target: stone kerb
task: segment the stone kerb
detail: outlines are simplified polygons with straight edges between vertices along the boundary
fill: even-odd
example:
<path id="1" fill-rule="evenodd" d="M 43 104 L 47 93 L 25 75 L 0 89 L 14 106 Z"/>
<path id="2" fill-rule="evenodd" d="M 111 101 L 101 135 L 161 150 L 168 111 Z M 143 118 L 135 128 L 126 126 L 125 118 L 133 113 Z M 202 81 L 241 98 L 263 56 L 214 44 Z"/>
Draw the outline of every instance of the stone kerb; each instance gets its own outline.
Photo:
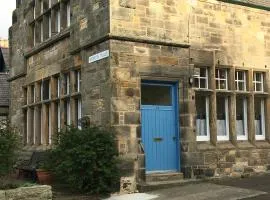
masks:
<path id="1" fill-rule="evenodd" d="M 0 200 L 42 200 L 52 200 L 52 191 L 51 186 L 43 185 L 42 186 L 24 187 L 19 188 L 15 189 L 5 190 L 0 190 Z"/>

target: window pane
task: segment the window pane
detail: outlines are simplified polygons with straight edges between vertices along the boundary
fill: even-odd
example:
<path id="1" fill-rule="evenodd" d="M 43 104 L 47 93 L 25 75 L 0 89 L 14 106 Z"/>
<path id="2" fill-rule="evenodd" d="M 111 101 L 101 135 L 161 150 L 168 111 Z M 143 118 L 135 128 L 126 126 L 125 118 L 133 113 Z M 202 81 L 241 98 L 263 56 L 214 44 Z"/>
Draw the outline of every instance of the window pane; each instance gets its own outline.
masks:
<path id="1" fill-rule="evenodd" d="M 170 86 L 151 85 L 142 85 L 141 92 L 141 104 L 144 105 L 157 105 L 170 106 L 172 105 L 171 88 Z"/>
<path id="2" fill-rule="evenodd" d="M 196 128 L 197 136 L 207 136 L 207 130 L 206 107 L 206 97 L 202 96 L 196 96 L 195 100 L 196 104 L 196 110 L 197 114 L 196 121 Z"/>
<path id="3" fill-rule="evenodd" d="M 216 89 L 220 89 L 219 81 L 217 79 L 216 82 Z"/>
<path id="4" fill-rule="evenodd" d="M 225 79 L 226 79 L 226 70 L 224 69 L 219 69 L 219 72 L 220 78 Z"/>
<path id="5" fill-rule="evenodd" d="M 206 77 L 206 69 L 204 68 L 200 68 L 200 77 Z"/>
<path id="6" fill-rule="evenodd" d="M 236 72 L 238 73 L 238 80 L 244 80 L 244 73 L 245 72 L 241 71 Z"/>
<path id="7" fill-rule="evenodd" d="M 200 88 L 206 88 L 206 80 L 205 79 L 201 79 L 200 82 Z"/>
<path id="8" fill-rule="evenodd" d="M 256 83 L 256 91 L 262 91 L 262 87 L 261 83 Z"/>
<path id="9" fill-rule="evenodd" d="M 263 132 L 262 121 L 264 117 L 262 112 L 263 111 L 261 110 L 265 108 L 262 108 L 261 101 L 263 100 L 259 98 L 255 98 L 254 101 L 254 106 L 255 122 L 255 131 L 256 135 L 263 135 Z"/>
<path id="10" fill-rule="evenodd" d="M 242 82 L 238 82 L 238 90 L 244 91 L 245 90 L 244 83 Z"/>
<path id="11" fill-rule="evenodd" d="M 198 78 L 194 78 L 194 86 L 197 88 L 199 88 L 199 79 Z"/>
<path id="12" fill-rule="evenodd" d="M 217 107 L 217 135 L 220 136 L 226 136 L 226 112 L 225 97 L 217 97 L 217 101 L 216 99 L 217 105 L 216 105 Z"/>
<path id="13" fill-rule="evenodd" d="M 262 81 L 261 78 L 261 73 L 255 73 L 255 77 L 256 79 L 254 80 L 258 81 Z"/>
<path id="14" fill-rule="evenodd" d="M 220 89 L 226 89 L 226 81 L 225 80 L 221 80 L 220 83 Z"/>
<path id="15" fill-rule="evenodd" d="M 42 84 L 44 85 L 42 85 L 43 93 L 43 100 L 47 100 L 50 99 L 50 87 L 49 89 L 50 85 L 50 80 L 44 80 Z"/>
<path id="16" fill-rule="evenodd" d="M 237 99 L 236 97 L 236 131 L 237 135 L 242 136 L 246 135 L 245 134 L 245 120 L 244 122 L 245 118 L 245 113 L 244 108 L 245 110 L 244 103 L 244 99 L 238 97 Z"/>

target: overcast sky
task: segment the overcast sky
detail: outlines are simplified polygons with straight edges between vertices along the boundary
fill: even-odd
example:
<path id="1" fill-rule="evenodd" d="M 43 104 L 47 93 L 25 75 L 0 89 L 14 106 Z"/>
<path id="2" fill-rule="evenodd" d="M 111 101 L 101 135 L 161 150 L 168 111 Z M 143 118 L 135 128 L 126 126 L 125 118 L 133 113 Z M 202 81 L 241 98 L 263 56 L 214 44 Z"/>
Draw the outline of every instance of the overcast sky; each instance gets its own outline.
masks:
<path id="1" fill-rule="evenodd" d="M 16 0 L 0 0 L 0 38 L 3 38 L 7 39 L 8 37 L 8 30 L 9 28 L 12 24 L 12 12 L 16 7 Z"/>

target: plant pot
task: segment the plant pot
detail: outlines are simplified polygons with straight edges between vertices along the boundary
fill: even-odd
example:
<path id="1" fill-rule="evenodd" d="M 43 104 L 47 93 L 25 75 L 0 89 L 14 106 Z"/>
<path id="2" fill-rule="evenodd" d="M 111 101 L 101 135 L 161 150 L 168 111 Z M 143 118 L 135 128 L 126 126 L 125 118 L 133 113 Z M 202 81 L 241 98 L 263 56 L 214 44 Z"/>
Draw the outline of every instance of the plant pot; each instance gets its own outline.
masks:
<path id="1" fill-rule="evenodd" d="M 52 178 L 52 173 L 50 171 L 43 169 L 38 169 L 36 170 L 38 181 L 40 184 L 49 185 L 53 184 L 52 183 L 53 177 Z"/>

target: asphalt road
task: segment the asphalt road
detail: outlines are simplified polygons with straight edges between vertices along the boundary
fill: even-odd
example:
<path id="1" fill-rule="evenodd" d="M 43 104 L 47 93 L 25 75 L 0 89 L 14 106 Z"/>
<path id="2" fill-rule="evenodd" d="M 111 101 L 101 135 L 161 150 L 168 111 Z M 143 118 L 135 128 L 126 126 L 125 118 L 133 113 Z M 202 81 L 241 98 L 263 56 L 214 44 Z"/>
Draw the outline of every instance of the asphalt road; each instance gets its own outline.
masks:
<path id="1" fill-rule="evenodd" d="M 266 192 L 268 194 L 260 195 L 255 197 L 249 198 L 244 198 L 244 200 L 270 200 L 270 174 L 265 175 L 264 173 L 264 175 L 260 175 L 242 179 L 238 179 L 224 180 L 218 182 L 217 184 L 228 186 L 237 187 L 237 188 L 250 189 L 258 191 Z"/>

